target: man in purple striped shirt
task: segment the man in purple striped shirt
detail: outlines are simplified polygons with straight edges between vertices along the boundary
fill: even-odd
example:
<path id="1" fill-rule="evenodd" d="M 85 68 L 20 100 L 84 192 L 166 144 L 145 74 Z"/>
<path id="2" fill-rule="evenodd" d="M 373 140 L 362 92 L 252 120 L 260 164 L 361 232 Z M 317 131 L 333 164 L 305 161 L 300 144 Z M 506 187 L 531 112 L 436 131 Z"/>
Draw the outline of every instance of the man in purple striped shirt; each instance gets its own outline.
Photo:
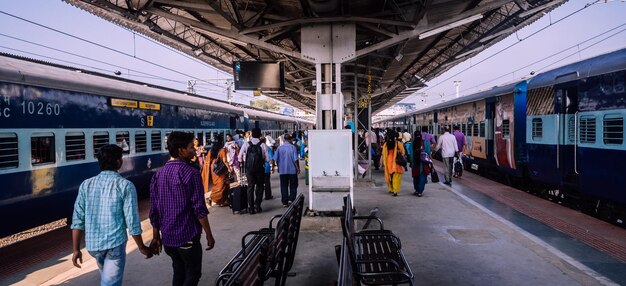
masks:
<path id="1" fill-rule="evenodd" d="M 168 151 L 173 159 L 167 162 L 152 178 L 150 188 L 150 220 L 153 227 L 153 240 L 150 246 L 157 255 L 163 245 L 166 254 L 172 258 L 173 274 L 173 285 L 197 285 L 201 276 L 202 252 L 200 238 L 203 229 L 206 234 L 207 250 L 213 249 L 215 243 L 208 219 L 208 210 L 205 204 L 203 188 L 200 172 L 189 164 L 195 155 L 195 150 L 193 146 L 194 134 L 181 132 L 172 132 L 169 136 L 167 142 Z"/>

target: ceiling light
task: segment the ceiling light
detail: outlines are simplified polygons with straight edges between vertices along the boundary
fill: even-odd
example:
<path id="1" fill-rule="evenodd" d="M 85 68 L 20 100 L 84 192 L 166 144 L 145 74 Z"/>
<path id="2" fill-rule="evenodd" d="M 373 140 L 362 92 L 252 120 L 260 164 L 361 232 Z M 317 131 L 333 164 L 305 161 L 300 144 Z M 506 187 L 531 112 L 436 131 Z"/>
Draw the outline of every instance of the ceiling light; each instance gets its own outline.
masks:
<path id="1" fill-rule="evenodd" d="M 398 62 L 402 60 L 403 56 L 404 55 L 400 53 L 395 57 L 396 61 L 398 61 Z"/>
<path id="2" fill-rule="evenodd" d="M 418 36 L 420 40 L 440 33 L 460 26 L 483 18 L 483 14 L 477 14 L 455 22 L 434 29 L 423 33 Z"/>
<path id="3" fill-rule="evenodd" d="M 196 48 L 198 49 L 193 50 L 193 53 L 197 56 L 201 56 L 199 55 L 203 54 L 203 50 L 200 48 Z"/>

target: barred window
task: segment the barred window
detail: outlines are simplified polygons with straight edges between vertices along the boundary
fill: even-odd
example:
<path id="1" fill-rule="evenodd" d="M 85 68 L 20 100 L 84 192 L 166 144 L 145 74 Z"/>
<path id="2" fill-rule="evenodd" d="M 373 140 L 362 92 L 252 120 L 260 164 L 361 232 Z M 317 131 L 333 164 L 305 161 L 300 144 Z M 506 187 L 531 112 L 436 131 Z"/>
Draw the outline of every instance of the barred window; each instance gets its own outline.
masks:
<path id="1" fill-rule="evenodd" d="M 568 128 L 567 126 L 568 134 L 568 139 L 571 143 L 575 142 L 575 118 L 574 116 L 570 116 L 568 120 Z"/>
<path id="2" fill-rule="evenodd" d="M 622 116 L 618 114 L 608 114 L 604 116 L 604 126 L 603 130 L 604 136 L 604 144 L 617 144 L 621 145 L 623 143 L 624 133 L 624 121 Z"/>
<path id="3" fill-rule="evenodd" d="M 86 156 L 85 146 L 85 134 L 82 132 L 68 132 L 65 136 L 65 156 L 66 161 L 84 160 Z"/>
<path id="4" fill-rule="evenodd" d="M 508 120 L 503 120 L 502 125 L 502 136 L 505 137 L 510 137 L 510 120 L 506 119 Z"/>
<path id="5" fill-rule="evenodd" d="M 50 132 L 51 133 L 35 133 L 31 139 L 31 162 L 33 166 L 47 164 L 56 162 L 55 151 L 55 139 L 54 134 Z"/>
<path id="6" fill-rule="evenodd" d="M 145 131 L 136 131 L 135 134 L 135 151 L 136 153 L 140 153 L 147 152 L 147 136 Z"/>
<path id="7" fill-rule="evenodd" d="M 486 137 L 486 125 L 485 121 L 481 121 L 480 124 L 479 136 L 482 137 Z"/>
<path id="8" fill-rule="evenodd" d="M 201 146 L 205 145 L 203 132 L 198 132 L 197 135 L 198 142 L 199 146 Z"/>
<path id="9" fill-rule="evenodd" d="M 580 143 L 588 143 L 592 144 L 596 142 L 596 121 L 595 117 L 591 116 L 581 116 L 580 121 Z"/>
<path id="10" fill-rule="evenodd" d="M 473 125 L 472 136 L 477 136 L 475 137 L 479 136 L 479 125 L 478 123 L 474 123 Z"/>
<path id="11" fill-rule="evenodd" d="M 16 168 L 19 166 L 18 147 L 18 139 L 16 133 L 0 133 L 0 169 Z"/>
<path id="12" fill-rule="evenodd" d="M 109 144 L 109 133 L 105 131 L 102 131 L 98 132 L 94 132 L 93 136 L 93 140 L 94 158 L 96 158 L 96 156 L 100 148 L 108 144 Z"/>
<path id="13" fill-rule="evenodd" d="M 131 141 L 130 140 L 130 135 L 128 131 L 121 131 L 116 133 L 116 144 L 123 149 L 123 154 L 129 154 L 130 152 Z"/>
<path id="14" fill-rule="evenodd" d="M 159 131 L 152 131 L 151 134 L 151 150 L 154 151 L 162 151 L 162 143 L 161 132 Z"/>
<path id="15" fill-rule="evenodd" d="M 171 131 L 166 131 L 164 139 L 164 143 L 167 150 L 167 144 L 169 135 L 173 132 L 170 130 Z"/>
<path id="16" fill-rule="evenodd" d="M 543 131 L 542 120 L 541 118 L 533 118 L 532 121 L 532 139 L 536 141 L 540 141 L 542 138 Z"/>

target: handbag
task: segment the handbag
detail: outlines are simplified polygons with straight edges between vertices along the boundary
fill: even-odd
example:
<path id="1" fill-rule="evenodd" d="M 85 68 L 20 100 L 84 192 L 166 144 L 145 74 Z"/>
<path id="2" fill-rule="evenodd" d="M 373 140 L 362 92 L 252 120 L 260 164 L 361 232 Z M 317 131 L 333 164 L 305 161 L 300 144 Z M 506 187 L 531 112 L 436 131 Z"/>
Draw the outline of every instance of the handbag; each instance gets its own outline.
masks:
<path id="1" fill-rule="evenodd" d="M 227 172 L 227 168 L 223 161 L 222 160 L 218 158 L 212 166 L 212 170 L 211 171 L 216 175 L 221 175 L 226 173 Z"/>
<path id="2" fill-rule="evenodd" d="M 406 167 L 407 165 L 407 161 L 405 157 L 405 156 L 400 155 L 400 156 L 396 153 L 398 153 L 397 144 L 399 144 L 400 143 L 396 142 L 396 151 L 395 149 L 396 155 L 395 162 L 402 167 Z"/>
<path id="3" fill-rule="evenodd" d="M 432 164 L 433 163 L 429 163 L 429 165 L 431 172 L 431 179 L 432 183 L 438 183 L 440 181 L 437 173 Z"/>

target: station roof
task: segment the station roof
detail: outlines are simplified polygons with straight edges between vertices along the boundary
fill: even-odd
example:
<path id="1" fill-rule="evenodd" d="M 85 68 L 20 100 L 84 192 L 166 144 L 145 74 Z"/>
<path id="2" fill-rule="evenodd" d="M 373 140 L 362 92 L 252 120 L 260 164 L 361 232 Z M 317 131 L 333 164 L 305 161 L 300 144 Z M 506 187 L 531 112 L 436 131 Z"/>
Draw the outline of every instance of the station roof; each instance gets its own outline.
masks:
<path id="1" fill-rule="evenodd" d="M 328 23 L 353 23 L 356 29 L 355 53 L 350 60 L 342 64 L 342 91 L 354 91 L 355 75 L 359 94 L 366 95 L 368 88 L 368 69 L 371 75 L 369 85 L 372 97 L 372 112 L 380 111 L 425 87 L 425 83 L 543 16 L 567 0 L 314 0 L 63 0 L 107 20 L 145 35 L 197 58 L 227 73 L 232 73 L 232 61 L 252 60 L 281 61 L 285 63 L 286 92 L 266 94 L 306 111 L 315 110 L 315 63 L 302 53 L 301 36 L 302 28 L 308 25 Z"/>

